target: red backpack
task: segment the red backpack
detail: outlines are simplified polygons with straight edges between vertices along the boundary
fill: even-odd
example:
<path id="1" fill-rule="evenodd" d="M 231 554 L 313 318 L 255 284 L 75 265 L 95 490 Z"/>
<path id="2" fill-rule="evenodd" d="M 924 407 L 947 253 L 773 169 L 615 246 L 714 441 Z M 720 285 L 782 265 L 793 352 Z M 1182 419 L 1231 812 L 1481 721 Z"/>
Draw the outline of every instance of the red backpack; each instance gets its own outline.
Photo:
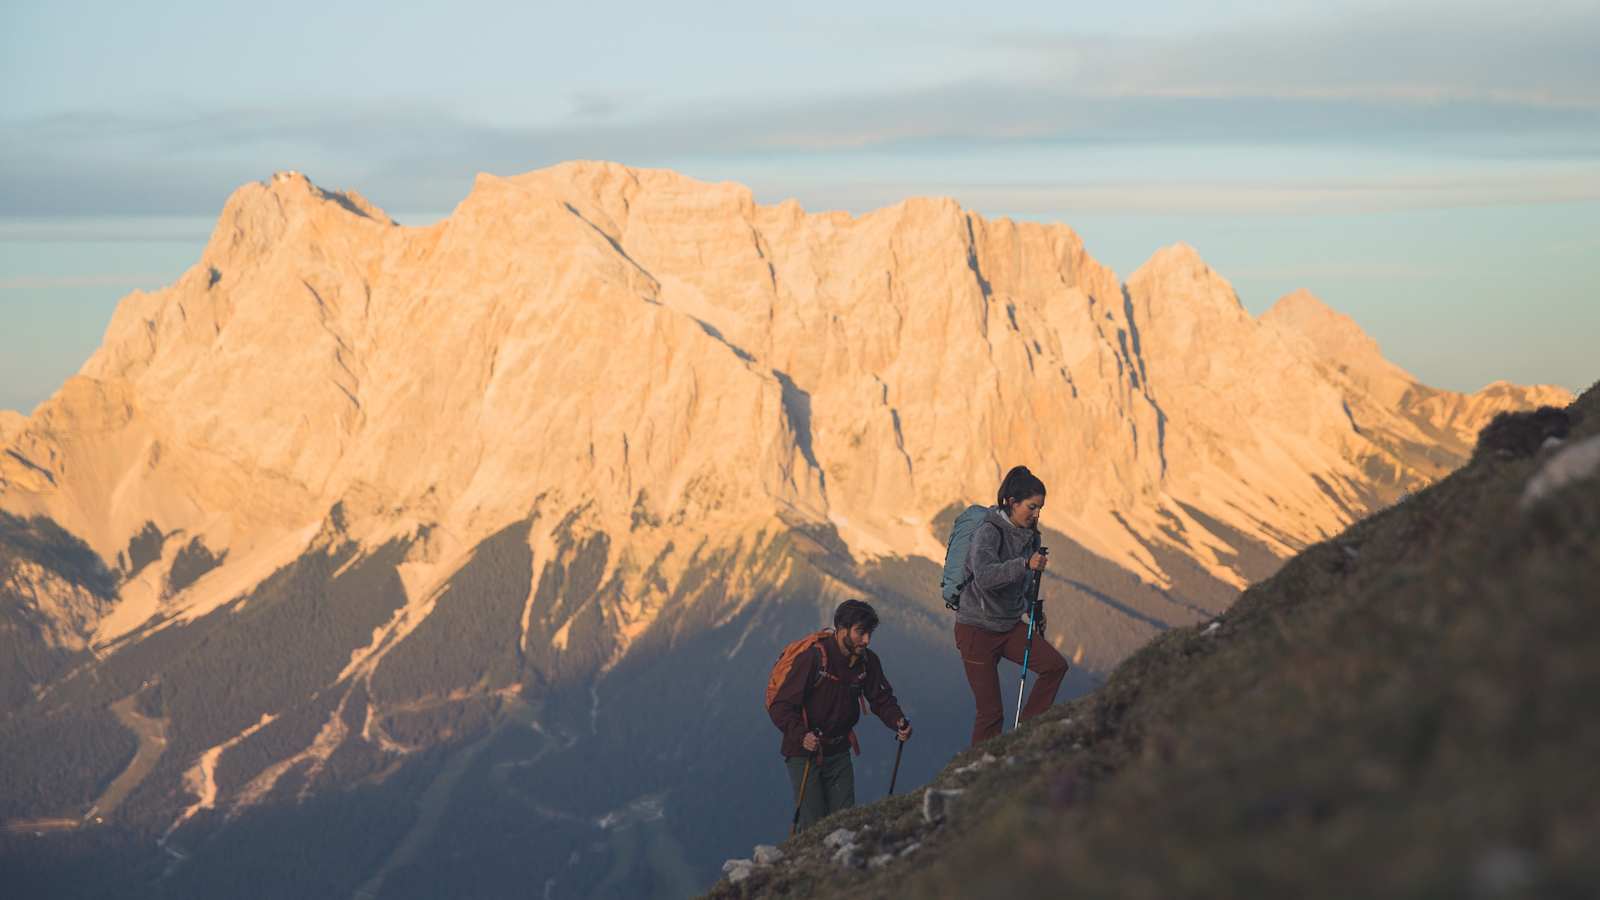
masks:
<path id="1" fill-rule="evenodd" d="M 804 665 L 804 656 L 814 649 L 821 655 L 817 680 L 807 688 L 820 684 L 823 680 L 836 677 L 828 673 L 828 646 L 834 635 L 833 629 L 826 629 L 805 636 L 787 645 L 783 650 L 771 671 L 765 692 L 765 706 L 769 711 L 781 686 L 796 665 Z M 861 753 L 860 746 L 853 729 L 847 736 L 856 756 Z M 864 712 L 866 706 L 864 697 L 860 699 Z M 805 712 L 802 705 L 802 716 Z"/>

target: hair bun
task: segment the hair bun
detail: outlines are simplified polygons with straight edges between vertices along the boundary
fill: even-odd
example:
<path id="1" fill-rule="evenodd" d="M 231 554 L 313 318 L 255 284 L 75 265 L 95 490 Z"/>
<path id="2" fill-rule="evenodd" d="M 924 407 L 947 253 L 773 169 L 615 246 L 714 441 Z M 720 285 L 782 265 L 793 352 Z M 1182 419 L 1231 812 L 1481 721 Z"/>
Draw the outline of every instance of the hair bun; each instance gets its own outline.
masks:
<path id="1" fill-rule="evenodd" d="M 1034 495 L 1044 495 L 1046 491 L 1044 484 L 1025 465 L 1017 465 L 1010 469 L 1004 479 L 997 494 L 996 505 L 1007 506 L 1009 502 L 1019 501 Z"/>

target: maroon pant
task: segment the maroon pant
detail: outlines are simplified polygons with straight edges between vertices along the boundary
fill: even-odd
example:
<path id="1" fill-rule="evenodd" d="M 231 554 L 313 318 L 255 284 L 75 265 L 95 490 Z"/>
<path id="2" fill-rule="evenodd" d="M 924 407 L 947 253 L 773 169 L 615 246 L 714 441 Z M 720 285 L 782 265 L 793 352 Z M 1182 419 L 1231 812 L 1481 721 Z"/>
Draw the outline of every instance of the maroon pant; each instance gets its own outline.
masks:
<path id="1" fill-rule="evenodd" d="M 1008 632 L 996 633 L 968 624 L 955 624 L 954 629 L 955 639 L 976 704 L 976 716 L 972 734 L 972 745 L 1001 734 L 1003 713 L 998 667 L 1001 656 L 1021 665 L 1027 645 L 1027 623 L 1020 622 Z M 1039 676 L 1028 695 L 1021 714 L 1021 719 L 1029 719 L 1042 713 L 1051 706 L 1069 665 L 1063 656 L 1041 635 L 1035 635 L 1028 659 L 1028 668 Z"/>

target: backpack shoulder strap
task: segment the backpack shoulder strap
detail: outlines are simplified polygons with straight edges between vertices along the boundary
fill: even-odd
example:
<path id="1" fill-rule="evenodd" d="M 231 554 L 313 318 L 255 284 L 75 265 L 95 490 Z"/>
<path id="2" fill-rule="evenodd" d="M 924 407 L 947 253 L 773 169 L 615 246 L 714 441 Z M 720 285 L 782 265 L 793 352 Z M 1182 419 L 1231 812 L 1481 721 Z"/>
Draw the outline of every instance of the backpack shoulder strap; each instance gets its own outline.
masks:
<path id="1" fill-rule="evenodd" d="M 827 648 L 828 639 L 833 635 L 831 631 L 818 632 L 814 646 L 818 655 L 818 673 L 813 682 L 813 686 L 829 679 L 838 680 L 829 670 L 829 658 Z"/>
<path id="2" fill-rule="evenodd" d="M 985 526 L 993 527 L 1002 540 L 1000 542 L 1003 547 L 1003 535 L 998 524 L 985 517 L 978 527 L 980 529 Z M 964 588 L 975 577 L 975 573 L 972 573 L 970 568 L 965 561 L 963 564 L 968 577 L 960 585 Z M 970 544 L 969 546 L 969 560 L 970 558 Z M 976 529 L 973 538 L 975 540 Z"/>

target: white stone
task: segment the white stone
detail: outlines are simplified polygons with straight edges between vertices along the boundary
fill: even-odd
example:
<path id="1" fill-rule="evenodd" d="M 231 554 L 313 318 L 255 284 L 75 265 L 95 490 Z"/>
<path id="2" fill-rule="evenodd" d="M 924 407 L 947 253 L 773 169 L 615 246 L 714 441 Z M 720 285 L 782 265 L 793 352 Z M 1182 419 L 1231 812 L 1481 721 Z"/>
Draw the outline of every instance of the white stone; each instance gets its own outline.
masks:
<path id="1" fill-rule="evenodd" d="M 974 772 L 993 764 L 999 760 L 993 754 L 985 753 L 982 757 L 964 766 L 958 768 L 954 770 L 953 774 L 966 774 Z"/>
<path id="2" fill-rule="evenodd" d="M 849 829 L 841 827 L 832 832 L 823 839 L 824 846 L 831 848 L 838 847 L 853 842 L 856 833 Z"/>
<path id="3" fill-rule="evenodd" d="M 1595 476 L 1600 470 L 1600 435 L 1595 435 L 1565 446 L 1544 463 L 1535 475 L 1529 479 L 1519 500 L 1519 508 L 1525 512 L 1544 499 L 1574 483 Z"/>
<path id="4" fill-rule="evenodd" d="M 834 863 L 840 866 L 850 868 L 858 868 L 864 863 L 859 846 L 853 843 L 846 843 L 838 847 L 832 858 Z"/>
<path id="5" fill-rule="evenodd" d="M 757 845 L 753 852 L 753 861 L 759 865 L 771 865 L 784 858 L 784 854 L 776 847 L 772 845 Z"/>
<path id="6" fill-rule="evenodd" d="M 935 824 L 943 820 L 948 816 L 951 805 L 950 801 L 962 794 L 965 789 L 957 789 L 943 790 L 930 788 L 924 793 L 923 811 L 924 821 L 929 824 Z"/>

